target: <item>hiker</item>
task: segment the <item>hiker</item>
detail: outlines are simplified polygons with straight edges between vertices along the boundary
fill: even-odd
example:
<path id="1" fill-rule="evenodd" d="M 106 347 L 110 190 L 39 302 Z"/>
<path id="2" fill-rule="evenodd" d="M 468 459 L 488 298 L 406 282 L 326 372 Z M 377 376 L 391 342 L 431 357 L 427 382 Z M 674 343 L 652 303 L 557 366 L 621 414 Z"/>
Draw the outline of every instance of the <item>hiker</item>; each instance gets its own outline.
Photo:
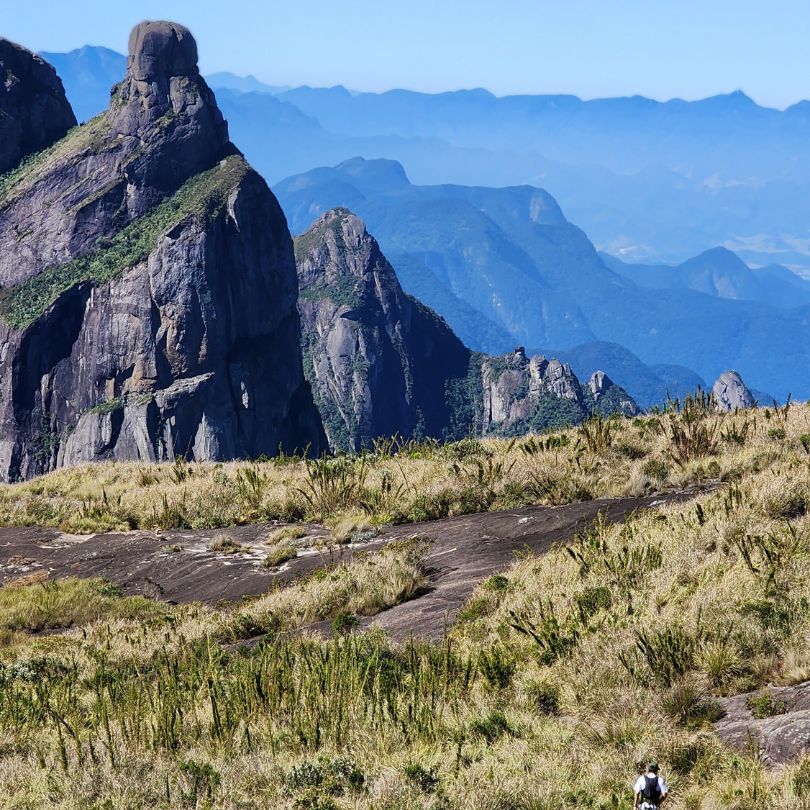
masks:
<path id="1" fill-rule="evenodd" d="M 657 810 L 667 797 L 668 787 L 665 780 L 659 774 L 659 767 L 657 761 L 653 760 L 648 765 L 646 774 L 639 775 L 634 787 L 634 801 L 633 806 L 634 810 Z"/>

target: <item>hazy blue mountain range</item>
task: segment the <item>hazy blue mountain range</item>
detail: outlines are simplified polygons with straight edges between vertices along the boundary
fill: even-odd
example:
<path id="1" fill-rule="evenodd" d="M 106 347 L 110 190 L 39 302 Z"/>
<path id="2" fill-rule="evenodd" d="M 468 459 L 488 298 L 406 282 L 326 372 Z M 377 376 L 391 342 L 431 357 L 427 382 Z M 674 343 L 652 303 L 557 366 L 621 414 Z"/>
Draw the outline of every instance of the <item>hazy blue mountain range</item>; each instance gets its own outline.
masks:
<path id="1" fill-rule="evenodd" d="M 55 68 L 63 83 L 66 94 L 77 118 L 80 122 L 88 120 L 107 108 L 112 85 L 120 81 L 126 70 L 126 57 L 110 49 L 96 46 L 85 46 L 67 53 L 42 52 L 41 56 Z"/>
<path id="2" fill-rule="evenodd" d="M 810 281 L 800 277 L 783 266 L 777 264 L 752 269 L 734 253 L 722 247 L 717 247 L 704 252 L 677 266 L 630 264 L 604 253 L 600 254 L 606 265 L 621 275 L 644 287 L 655 289 L 671 289 L 692 290 L 725 299 L 759 301 L 775 307 L 790 309 L 798 306 L 810 304 Z"/>
<path id="3" fill-rule="evenodd" d="M 806 228 L 809 194 L 798 193 L 805 178 L 802 132 L 810 133 L 810 115 L 805 104 L 782 113 L 761 108 L 740 94 L 692 103 L 660 103 L 638 98 L 586 102 L 570 97 L 496 98 L 483 91 L 429 95 L 399 91 L 381 94 L 355 94 L 341 88 L 280 90 L 252 79 L 217 73 L 211 80 L 235 141 L 269 180 L 300 172 L 277 187 L 294 233 L 304 231 L 325 209 L 345 205 L 364 217 L 396 268 L 405 289 L 444 315 L 461 339 L 475 349 L 495 353 L 509 350 L 517 343 L 563 357 L 581 377 L 602 367 L 644 405 L 734 365 L 754 388 L 801 397 L 807 370 L 804 312 L 779 313 L 774 309 L 807 304 L 805 283 L 782 267 L 751 270 L 729 252 L 715 252 L 713 270 L 701 269 L 705 255 L 674 269 L 658 266 L 633 267 L 598 254 L 585 234 L 566 219 L 550 193 L 525 184 L 496 190 L 479 184 L 515 184 L 532 178 L 556 193 L 568 213 L 598 244 L 626 257 L 682 258 L 733 238 L 744 242 L 743 256 L 768 257 L 776 249 L 787 264 L 802 264 L 802 240 L 782 235 Z M 49 54 L 81 119 L 107 104 L 109 88 L 122 73 L 124 58 L 108 50 L 87 47 L 65 55 Z M 420 182 L 447 176 L 469 185 L 412 185 L 398 162 L 342 160 L 354 154 L 398 156 Z M 341 168 L 308 171 L 313 165 L 342 163 Z M 744 167 L 749 173 L 744 181 L 727 180 Z M 747 219 L 762 229 L 745 237 Z M 708 279 L 734 277 L 731 287 Z"/>
<path id="4" fill-rule="evenodd" d="M 260 81 L 252 75 L 243 77 L 226 71 L 209 74 L 206 79 L 210 86 L 220 89 L 228 89 L 243 93 L 267 93 L 271 94 L 284 92 L 292 88 L 285 86 L 270 86 Z"/>
<path id="5" fill-rule="evenodd" d="M 762 108 L 741 92 L 690 102 L 674 100 L 663 103 L 640 97 L 583 101 L 573 96 L 551 95 L 496 97 L 483 89 L 429 95 L 396 89 L 385 93 L 354 93 L 342 87 L 282 89 L 251 78 L 222 73 L 209 77 L 213 88 L 232 92 L 220 104 L 247 156 L 271 183 L 316 165 L 332 165 L 356 155 L 391 158 L 404 163 L 415 182 L 429 184 L 450 182 L 468 185 L 540 185 L 554 195 L 572 220 L 581 225 L 599 248 L 626 260 L 677 264 L 717 244 L 729 247 L 751 264 L 781 264 L 810 274 L 810 102 L 802 102 L 784 111 Z M 45 54 L 59 71 L 79 119 L 105 107 L 108 88 L 121 74 L 122 57 L 104 49 L 86 47 L 67 54 Z"/>
<path id="6" fill-rule="evenodd" d="M 286 211 L 292 232 L 301 232 L 322 212 L 339 205 L 349 206 L 364 219 L 398 272 L 403 287 L 410 293 L 418 283 L 420 299 L 444 315 L 457 334 L 474 349 L 483 348 L 475 313 L 480 312 L 516 343 L 569 361 L 579 375 L 590 370 L 566 355 L 566 349 L 596 343 L 588 350 L 603 370 L 641 402 L 649 402 L 649 391 L 682 380 L 713 379 L 726 368 L 736 368 L 753 387 L 784 398 L 789 392 L 802 398 L 810 395 L 810 306 L 785 310 L 760 301 L 729 298 L 683 286 L 647 287 L 609 267 L 582 230 L 569 222 L 548 192 L 528 186 L 495 189 L 452 185 L 420 186 L 410 183 L 401 165 L 387 160 L 368 161 L 357 158 L 331 168 L 320 168 L 284 180 L 273 189 Z M 628 348 L 649 369 L 644 391 L 624 376 L 616 347 L 605 347 L 606 343 Z M 466 303 L 467 309 L 450 310 L 439 298 Z M 725 261 L 730 257 L 722 251 L 717 256 Z M 579 347 L 580 358 L 589 355 Z"/>
<path id="7" fill-rule="evenodd" d="M 610 368 L 611 379 L 631 393 L 637 402 L 645 407 L 663 403 L 668 396 L 681 397 L 699 388 L 707 389 L 707 382 L 700 375 L 682 366 L 663 364 L 645 364 L 634 354 L 627 349 L 614 343 L 602 341 L 596 341 L 562 350 L 551 350 L 546 353 L 569 364 L 580 379 L 586 378 L 602 367 Z M 762 402 L 770 401 L 766 395 Z"/>

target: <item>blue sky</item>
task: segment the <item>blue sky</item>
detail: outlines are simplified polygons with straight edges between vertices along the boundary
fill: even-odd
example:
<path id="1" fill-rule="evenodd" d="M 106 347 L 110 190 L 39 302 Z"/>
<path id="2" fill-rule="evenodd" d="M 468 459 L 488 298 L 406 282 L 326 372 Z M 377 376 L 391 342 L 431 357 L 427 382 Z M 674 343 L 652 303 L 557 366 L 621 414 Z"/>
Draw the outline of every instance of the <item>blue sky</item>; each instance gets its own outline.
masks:
<path id="1" fill-rule="evenodd" d="M 397 0 L 309 0 L 193 0 L 146 0 L 118 3 L 107 0 L 35 0 L 13 4 L 13 13 L 0 14 L 1 34 L 36 50 L 63 51 L 89 43 L 125 51 L 129 28 L 141 19 L 173 19 L 190 26 L 199 43 L 203 70 L 251 73 L 272 84 L 344 85 L 365 91 L 403 87 L 425 91 L 485 87 L 498 94 L 571 92 L 586 98 L 639 93 L 656 98 L 697 98 L 741 88 L 762 104 L 781 107 L 810 96 L 810 4 L 805 0 L 598 0 Z M 0 10 L 12 6 L 12 0 L 0 0 Z"/>

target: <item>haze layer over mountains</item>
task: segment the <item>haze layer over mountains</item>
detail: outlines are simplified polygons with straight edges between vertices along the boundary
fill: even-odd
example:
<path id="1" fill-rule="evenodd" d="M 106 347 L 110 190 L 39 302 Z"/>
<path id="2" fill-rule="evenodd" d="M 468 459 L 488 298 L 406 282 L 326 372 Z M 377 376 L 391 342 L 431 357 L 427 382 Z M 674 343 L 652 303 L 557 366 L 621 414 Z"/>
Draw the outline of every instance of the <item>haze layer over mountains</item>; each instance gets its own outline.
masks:
<path id="1" fill-rule="evenodd" d="M 760 107 L 741 92 L 690 102 L 675 100 L 663 103 L 640 97 L 584 101 L 572 96 L 518 96 L 497 98 L 483 89 L 431 95 L 400 90 L 383 93 L 354 93 L 342 88 L 280 88 L 221 72 L 208 78 L 251 160 L 271 183 L 318 165 L 332 165 L 351 156 L 395 158 L 404 164 L 414 182 L 498 185 L 529 183 L 545 187 L 600 248 L 630 261 L 681 262 L 710 247 L 723 244 L 755 264 L 781 263 L 810 270 L 810 250 L 801 242 L 808 237 L 808 210 L 810 102 L 801 102 L 783 111 Z M 104 107 L 108 88 L 121 74 L 124 57 L 106 49 L 86 47 L 68 54 L 44 54 L 61 75 L 78 118 L 89 117 Z M 243 127 L 273 123 L 262 133 L 243 132 Z M 266 149 L 277 142 L 293 148 Z M 259 146 L 264 154 L 250 153 Z"/>
<path id="2" fill-rule="evenodd" d="M 274 185 L 295 234 L 332 206 L 346 206 L 363 217 L 397 271 L 404 288 L 443 315 L 462 340 L 476 351 L 505 352 L 517 343 L 567 360 L 581 377 L 602 367 L 644 405 L 736 367 L 752 387 L 776 396 L 810 396 L 810 348 L 806 337 L 810 288 L 794 271 L 809 272 L 810 104 L 803 102 L 783 112 L 760 107 L 740 92 L 696 102 L 658 102 L 638 97 L 585 102 L 570 96 L 495 97 L 483 90 L 431 95 L 402 91 L 357 94 L 341 88 L 273 88 L 254 79 L 220 74 L 209 77 L 234 138 L 254 166 Z M 69 54 L 45 54 L 59 72 L 79 120 L 106 106 L 109 86 L 122 74 L 124 56 L 89 46 Z"/>

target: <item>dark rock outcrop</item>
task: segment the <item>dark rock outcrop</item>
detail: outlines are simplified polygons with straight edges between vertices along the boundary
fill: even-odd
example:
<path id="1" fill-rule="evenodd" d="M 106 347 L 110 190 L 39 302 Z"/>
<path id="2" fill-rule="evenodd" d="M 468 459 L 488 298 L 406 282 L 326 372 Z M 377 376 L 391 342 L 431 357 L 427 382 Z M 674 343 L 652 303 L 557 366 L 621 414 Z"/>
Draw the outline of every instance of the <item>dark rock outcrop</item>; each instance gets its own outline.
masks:
<path id="1" fill-rule="evenodd" d="M 198 56 L 196 42 L 186 27 L 171 22 L 159 21 L 136 26 L 130 34 L 128 49 L 128 74 L 137 81 L 152 82 L 160 82 L 166 77 L 196 76 L 198 72 L 197 68 Z"/>
<path id="2" fill-rule="evenodd" d="M 749 409 L 756 406 L 756 402 L 751 392 L 745 384 L 738 372 L 731 370 L 722 373 L 714 383 L 712 391 L 718 410 L 729 412 L 739 409 Z"/>
<path id="3" fill-rule="evenodd" d="M 0 37 L 0 176 L 16 167 L 22 159 L 49 146 L 64 136 L 70 128 L 76 125 L 76 119 L 66 97 L 64 89 L 53 68 L 37 55 L 6 39 Z"/>
<path id="4" fill-rule="evenodd" d="M 402 291 L 395 272 L 360 219 L 344 208 L 327 212 L 295 241 L 299 280 L 304 363 L 332 448 L 356 450 L 369 445 L 375 437 L 397 434 L 407 437 L 424 435 L 453 438 L 468 434 L 473 418 L 467 407 L 466 387 L 471 355 L 440 317 Z"/>
<path id="5" fill-rule="evenodd" d="M 291 238 L 276 198 L 229 141 L 226 124 L 196 66 L 196 45 L 188 30 L 176 24 L 146 22 L 132 33 L 127 75 L 113 90 L 109 111 L 72 132 L 32 162 L 21 176 L 0 189 L 0 480 L 24 477 L 59 466 L 101 459 L 170 459 L 180 454 L 197 460 L 256 456 L 309 445 L 317 452 L 324 438 L 301 365 L 295 265 Z"/>

